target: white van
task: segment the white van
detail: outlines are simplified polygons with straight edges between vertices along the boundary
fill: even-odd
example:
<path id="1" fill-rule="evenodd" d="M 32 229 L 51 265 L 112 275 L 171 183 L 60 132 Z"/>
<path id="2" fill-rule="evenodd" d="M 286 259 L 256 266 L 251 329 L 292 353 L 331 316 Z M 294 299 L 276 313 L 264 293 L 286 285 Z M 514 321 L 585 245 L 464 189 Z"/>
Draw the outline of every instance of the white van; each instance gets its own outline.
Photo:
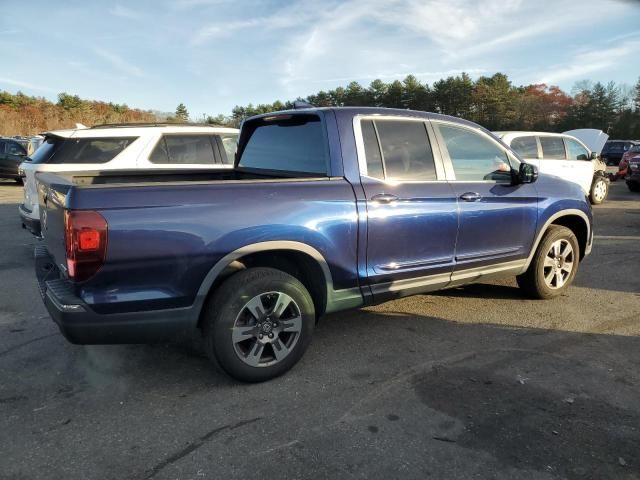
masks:
<path id="1" fill-rule="evenodd" d="M 540 172 L 556 176 L 577 183 L 582 187 L 592 204 L 600 204 L 605 200 L 608 194 L 609 182 L 606 172 L 606 165 L 600 160 L 599 155 L 608 137 L 602 131 L 590 129 L 582 129 L 563 133 L 531 132 L 522 131 L 494 132 L 502 141 L 508 145 L 522 157 L 525 162 L 537 166 Z"/>
<path id="2" fill-rule="evenodd" d="M 120 124 L 98 126 L 90 128 L 80 126 L 75 129 L 53 131 L 45 133 L 45 139 L 35 153 L 21 164 L 19 171 L 24 183 L 24 202 L 18 207 L 23 226 L 36 235 L 40 235 L 40 222 L 35 172 L 93 171 L 131 169 L 180 169 L 233 168 L 239 130 L 230 128 L 177 124 Z"/>

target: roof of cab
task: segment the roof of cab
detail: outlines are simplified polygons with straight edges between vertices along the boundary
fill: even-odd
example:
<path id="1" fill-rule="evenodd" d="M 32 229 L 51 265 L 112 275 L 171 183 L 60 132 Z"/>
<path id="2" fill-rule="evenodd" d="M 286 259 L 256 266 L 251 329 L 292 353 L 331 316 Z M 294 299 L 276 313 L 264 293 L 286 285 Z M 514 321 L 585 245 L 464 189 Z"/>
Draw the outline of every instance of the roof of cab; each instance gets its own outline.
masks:
<path id="1" fill-rule="evenodd" d="M 271 112 L 250 117 L 246 119 L 246 121 L 279 115 L 306 114 L 304 113 L 312 114 L 320 112 L 333 111 L 336 115 L 365 116 L 392 116 L 411 117 L 446 121 L 465 125 L 486 130 L 476 123 L 456 117 L 431 112 L 419 111 L 407 109 L 401 109 L 377 107 L 360 107 L 350 106 L 348 107 L 323 107 L 303 108 L 286 110 Z"/>

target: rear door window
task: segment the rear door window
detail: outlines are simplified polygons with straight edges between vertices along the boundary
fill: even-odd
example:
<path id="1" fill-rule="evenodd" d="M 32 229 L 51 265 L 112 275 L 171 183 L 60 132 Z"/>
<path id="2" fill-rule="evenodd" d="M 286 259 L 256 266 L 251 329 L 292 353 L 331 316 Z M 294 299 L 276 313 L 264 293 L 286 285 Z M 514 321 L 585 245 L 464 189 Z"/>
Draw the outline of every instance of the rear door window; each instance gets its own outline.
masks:
<path id="1" fill-rule="evenodd" d="M 379 138 L 386 177 L 392 180 L 419 181 L 433 181 L 437 179 L 432 151 L 424 122 L 392 120 L 376 120 L 375 124 Z"/>
<path id="2" fill-rule="evenodd" d="M 217 163 L 213 144 L 214 139 L 212 135 L 163 135 L 151 154 L 149 159 L 151 163 L 162 164 L 201 164 L 212 165 Z"/>
<path id="3" fill-rule="evenodd" d="M 254 169 L 278 171 L 294 173 L 328 175 L 328 145 L 322 122 L 317 115 L 301 114 L 295 115 L 277 115 L 255 119 L 245 124 L 243 128 L 243 147 L 239 161 L 239 167 Z"/>
<path id="4" fill-rule="evenodd" d="M 535 159 L 538 158 L 538 152 L 537 141 L 535 136 L 526 136 L 514 138 L 511 142 L 511 148 L 522 157 L 525 158 Z"/>
<path id="5" fill-rule="evenodd" d="M 542 150 L 543 159 L 549 159 L 564 160 L 566 157 L 564 143 L 562 137 L 547 137 L 541 136 L 540 139 Z"/>
<path id="6" fill-rule="evenodd" d="M 106 163 L 112 160 L 139 137 L 107 137 L 99 138 L 95 138 L 70 138 L 63 140 L 61 144 L 57 145 L 55 144 L 61 140 L 53 140 L 50 144 L 47 140 L 35 153 L 32 162 L 34 163 L 71 164 L 97 164 Z M 55 149 L 55 151 L 45 159 L 48 153 Z M 44 162 L 37 161 L 42 157 Z"/>

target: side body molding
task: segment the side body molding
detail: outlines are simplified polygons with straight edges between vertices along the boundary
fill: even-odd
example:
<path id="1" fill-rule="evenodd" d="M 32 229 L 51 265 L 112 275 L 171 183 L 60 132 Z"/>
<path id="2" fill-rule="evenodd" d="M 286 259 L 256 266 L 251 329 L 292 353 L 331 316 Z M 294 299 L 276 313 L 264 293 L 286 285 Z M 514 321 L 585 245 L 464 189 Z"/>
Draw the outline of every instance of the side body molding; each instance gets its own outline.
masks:
<path id="1" fill-rule="evenodd" d="M 332 276 L 327 261 L 319 251 L 307 244 L 293 241 L 267 241 L 247 245 L 233 251 L 218 261 L 205 277 L 198 291 L 194 304 L 195 310 L 199 316 L 207 296 L 213 284 L 220 274 L 234 261 L 249 254 L 278 250 L 285 250 L 304 253 L 314 259 L 322 269 L 327 291 L 327 303 L 324 311 L 328 313 L 357 307 L 363 305 L 364 301 L 359 287 L 338 290 L 334 290 Z"/>
<path id="2" fill-rule="evenodd" d="M 524 273 L 528 268 L 543 237 L 549 226 L 556 220 L 562 217 L 574 215 L 581 217 L 584 221 L 587 232 L 586 248 L 584 254 L 586 256 L 591 252 L 592 244 L 592 235 L 589 218 L 587 216 L 583 211 L 576 209 L 564 209 L 550 216 L 539 231 L 532 246 L 530 253 L 522 270 L 520 273 Z"/>

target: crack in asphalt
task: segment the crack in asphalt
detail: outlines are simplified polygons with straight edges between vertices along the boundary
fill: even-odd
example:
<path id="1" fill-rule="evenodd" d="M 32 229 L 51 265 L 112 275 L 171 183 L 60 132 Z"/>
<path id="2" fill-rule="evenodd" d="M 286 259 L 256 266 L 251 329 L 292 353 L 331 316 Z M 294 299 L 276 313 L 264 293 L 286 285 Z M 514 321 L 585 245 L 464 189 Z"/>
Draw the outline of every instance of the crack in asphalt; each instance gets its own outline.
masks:
<path id="1" fill-rule="evenodd" d="M 4 351 L 0 352 L 0 357 L 2 357 L 10 353 L 23 347 L 38 341 L 52 337 L 61 334 L 58 332 L 54 333 L 35 338 L 14 346 Z"/>
<path id="2" fill-rule="evenodd" d="M 262 419 L 262 417 L 257 417 L 252 419 L 241 421 L 237 423 L 223 426 L 210 431 L 189 444 L 182 449 L 169 456 L 152 468 L 143 478 L 145 480 L 151 479 L 166 467 L 178 461 L 199 448 L 214 437 L 216 434 L 237 429 L 256 422 Z"/>

